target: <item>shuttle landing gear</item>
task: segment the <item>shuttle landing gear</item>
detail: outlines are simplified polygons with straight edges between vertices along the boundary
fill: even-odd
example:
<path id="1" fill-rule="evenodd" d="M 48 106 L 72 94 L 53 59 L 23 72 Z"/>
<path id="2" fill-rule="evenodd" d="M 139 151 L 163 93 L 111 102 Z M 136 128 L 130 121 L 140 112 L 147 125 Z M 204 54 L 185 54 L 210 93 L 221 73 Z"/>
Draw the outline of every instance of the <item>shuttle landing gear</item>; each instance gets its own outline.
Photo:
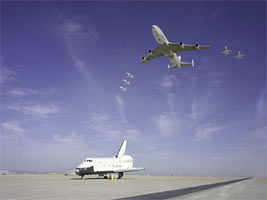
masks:
<path id="1" fill-rule="evenodd" d="M 119 172 L 118 175 L 118 179 L 121 179 L 123 176 L 123 172 Z"/>
<path id="2" fill-rule="evenodd" d="M 84 176 L 81 176 L 81 179 L 84 180 Z"/>

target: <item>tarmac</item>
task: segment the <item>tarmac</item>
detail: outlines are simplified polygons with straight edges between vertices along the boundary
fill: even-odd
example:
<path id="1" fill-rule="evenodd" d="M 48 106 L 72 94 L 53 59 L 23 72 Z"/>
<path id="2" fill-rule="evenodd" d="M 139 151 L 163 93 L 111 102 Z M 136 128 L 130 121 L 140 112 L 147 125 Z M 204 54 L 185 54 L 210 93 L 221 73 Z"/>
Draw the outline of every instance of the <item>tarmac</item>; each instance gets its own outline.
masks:
<path id="1" fill-rule="evenodd" d="M 41 199 L 66 200 L 75 199 L 79 200 L 104 199 L 130 199 L 134 200 L 151 199 L 169 199 L 192 200 L 242 200 L 267 200 L 267 178 L 261 178 L 227 177 L 197 177 L 175 176 L 152 176 L 130 175 L 126 174 L 122 179 L 111 180 L 96 176 L 86 176 L 83 181 L 77 176 L 65 176 L 62 174 L 12 174 L 8 175 L 0 175 L 1 191 L 1 200 L 22 200 Z"/>

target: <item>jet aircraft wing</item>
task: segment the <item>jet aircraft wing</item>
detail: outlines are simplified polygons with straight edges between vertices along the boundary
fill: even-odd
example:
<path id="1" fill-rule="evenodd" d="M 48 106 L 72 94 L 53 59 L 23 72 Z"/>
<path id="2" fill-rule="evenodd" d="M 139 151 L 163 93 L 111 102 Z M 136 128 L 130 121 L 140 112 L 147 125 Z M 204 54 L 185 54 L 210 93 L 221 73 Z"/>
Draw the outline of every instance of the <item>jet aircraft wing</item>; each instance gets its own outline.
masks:
<path id="1" fill-rule="evenodd" d="M 176 53 L 184 51 L 198 50 L 207 49 L 211 48 L 211 46 L 201 46 L 197 44 L 195 45 L 184 44 L 180 43 L 181 44 L 175 43 L 170 43 L 168 44 L 173 53 Z"/>
<path id="2" fill-rule="evenodd" d="M 142 64 L 149 61 L 153 59 L 164 55 L 163 52 L 163 50 L 161 46 L 159 44 L 155 49 L 148 54 L 148 56 L 143 58 L 140 62 Z"/>

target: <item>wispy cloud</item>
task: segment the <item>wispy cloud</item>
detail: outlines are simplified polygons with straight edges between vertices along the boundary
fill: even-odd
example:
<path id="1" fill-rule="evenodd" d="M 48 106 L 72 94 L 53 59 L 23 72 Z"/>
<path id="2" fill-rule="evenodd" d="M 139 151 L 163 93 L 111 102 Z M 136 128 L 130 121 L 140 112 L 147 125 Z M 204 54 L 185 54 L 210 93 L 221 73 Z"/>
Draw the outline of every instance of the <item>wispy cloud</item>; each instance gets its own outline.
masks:
<path id="1" fill-rule="evenodd" d="M 202 141 L 210 139 L 214 134 L 218 133 L 226 128 L 226 127 L 221 126 L 217 126 L 209 124 L 205 124 L 197 128 L 197 131 L 195 135 L 195 139 L 198 141 Z"/>
<path id="2" fill-rule="evenodd" d="M 77 145 L 81 145 L 81 140 L 80 140 L 78 135 L 74 130 L 70 135 L 64 136 L 59 135 L 61 134 L 53 134 L 53 138 L 55 142 L 55 143 L 63 145 L 66 147 L 75 147 Z"/>
<path id="3" fill-rule="evenodd" d="M 160 82 L 160 86 L 161 88 L 170 90 L 171 89 L 175 86 L 178 85 L 178 81 L 175 75 L 166 75 L 168 76 L 164 76 Z"/>
<path id="4" fill-rule="evenodd" d="M 210 83 L 213 85 L 219 85 L 225 82 L 224 81 L 224 80 L 212 80 Z"/>
<path id="5" fill-rule="evenodd" d="M 94 27 L 87 24 L 83 23 L 83 20 L 80 19 L 79 16 L 73 17 L 68 17 L 63 14 L 58 14 L 58 22 L 57 26 L 59 33 L 63 35 L 68 41 L 70 39 L 75 40 L 79 40 L 88 39 L 92 41 L 96 40 L 98 36 L 98 35 Z"/>
<path id="6" fill-rule="evenodd" d="M 161 137 L 168 137 L 174 134 L 180 125 L 181 119 L 180 121 L 177 114 L 178 113 L 174 111 L 175 109 L 175 101 L 174 103 L 175 98 L 175 94 L 171 91 L 173 87 L 174 87 L 179 84 L 178 83 L 176 76 L 172 75 L 168 75 L 163 77 L 160 83 L 160 87 L 166 91 L 165 95 L 166 99 L 166 104 L 168 109 L 164 112 L 160 113 L 160 114 L 153 118 L 154 123 L 159 131 Z"/>
<path id="7" fill-rule="evenodd" d="M 267 138 L 267 126 L 262 126 L 264 127 L 261 127 L 255 130 L 250 133 L 250 136 L 254 139 L 265 141 Z"/>
<path id="8" fill-rule="evenodd" d="M 86 73 L 87 70 L 83 61 L 82 60 L 74 59 L 74 66 L 81 71 L 85 71 Z"/>
<path id="9" fill-rule="evenodd" d="M 162 137 L 166 137 L 171 135 L 176 128 L 175 128 L 177 124 L 176 122 L 175 124 L 176 118 L 172 113 L 171 115 L 167 113 L 166 114 L 162 114 L 157 117 L 155 121 Z"/>
<path id="10" fill-rule="evenodd" d="M 59 111 L 59 107 L 53 104 L 47 105 L 41 105 L 38 104 L 34 105 L 24 106 L 23 111 L 25 114 L 29 114 L 34 115 L 41 117 L 46 117 L 48 115 L 57 113 Z"/>
<path id="11" fill-rule="evenodd" d="M 79 74 L 82 84 L 86 98 L 90 95 L 96 102 L 101 102 L 101 98 L 99 98 L 99 90 L 94 77 L 90 69 L 90 65 L 89 60 L 90 55 L 86 54 L 86 59 L 82 58 L 81 52 L 87 52 L 91 45 L 84 45 L 87 44 L 92 43 L 97 40 L 98 34 L 95 28 L 90 22 L 90 15 L 71 15 L 69 12 L 67 16 L 59 11 L 58 10 L 57 16 L 58 20 L 55 24 L 56 33 L 60 35 L 69 53 L 73 66 Z M 88 104 L 88 106 L 92 106 L 92 104 Z"/>
<path id="12" fill-rule="evenodd" d="M 258 117 L 261 118 L 266 117 L 266 107 L 267 103 L 266 92 L 266 88 L 264 88 L 261 93 L 260 98 L 258 100 L 257 105 L 258 113 Z"/>
<path id="13" fill-rule="evenodd" d="M 215 17 L 216 17 L 224 13 L 225 12 L 226 12 L 231 8 L 229 6 L 225 6 L 220 8 L 219 8 L 211 12 L 210 16 Z"/>
<path id="14" fill-rule="evenodd" d="M 57 170 L 63 171 L 71 169 L 77 165 L 81 160 L 81 155 L 85 156 L 86 152 L 93 153 L 93 148 L 88 145 L 89 142 L 84 140 L 83 135 L 73 131 L 68 134 L 49 134 L 48 141 L 42 141 L 37 137 L 33 137 L 27 132 L 17 131 L 12 134 L 2 134 L 1 136 L 2 146 L 1 147 L 5 153 L 2 159 L 4 160 L 3 167 L 6 167 L 11 170 L 19 171 L 24 170 L 29 171 L 31 170 L 36 171 L 41 170 L 54 171 L 52 170 L 59 171 Z M 40 156 L 42 154 L 42 159 L 37 163 L 33 164 Z M 17 162 L 20 161 L 21 165 L 18 166 L 14 163 Z"/>
<path id="15" fill-rule="evenodd" d="M 21 89 L 12 89 L 8 91 L 8 94 L 12 96 L 17 97 L 25 96 L 31 94 L 38 94 L 39 92 L 37 90 L 24 88 L 19 88 Z"/>
<path id="16" fill-rule="evenodd" d="M 100 132 L 104 132 L 106 129 L 106 127 L 110 118 L 107 114 L 103 112 L 98 112 L 100 113 L 93 114 L 89 116 L 89 119 L 87 123 L 90 129 L 95 130 Z"/>
<path id="17" fill-rule="evenodd" d="M 187 117 L 194 119 L 194 120 L 198 119 L 199 116 L 205 113 L 201 110 L 201 106 L 200 102 L 196 101 L 193 101 L 191 105 L 191 113 L 186 115 L 189 116 Z"/>
<path id="18" fill-rule="evenodd" d="M 0 69 L 1 74 L 0 79 L 0 84 L 4 84 L 2 83 L 13 80 L 17 80 L 16 73 L 16 72 L 10 69 L 9 69 L 2 64 L 0 62 L 1 67 L 0 65 L 1 71 Z"/>
<path id="19" fill-rule="evenodd" d="M 87 123 L 89 129 L 96 131 L 98 136 L 107 138 L 109 140 L 115 140 L 123 138 L 127 138 L 136 139 L 137 135 L 139 134 L 139 130 L 134 128 L 130 125 L 125 122 L 119 121 L 117 121 L 112 118 L 108 114 L 103 112 L 99 112 L 89 116 L 89 119 Z"/>
<path id="20" fill-rule="evenodd" d="M 10 105 L 6 108 L 10 109 L 24 113 L 24 114 L 37 116 L 43 118 L 47 117 L 49 115 L 54 114 L 59 112 L 59 107 L 57 105 L 53 104 L 48 104 L 44 105 L 38 104 L 32 104 L 30 105 L 21 105 L 23 106 L 17 105 Z"/>
<path id="21" fill-rule="evenodd" d="M 26 92 L 22 90 L 17 89 L 13 89 L 13 90 L 8 91 L 8 95 L 9 94 L 13 96 L 25 96 L 26 94 Z"/>
<path id="22" fill-rule="evenodd" d="M 115 96 L 118 107 L 119 112 L 122 120 L 124 122 L 128 121 L 127 120 L 124 109 L 125 104 L 123 98 L 122 99 L 121 95 L 118 94 Z"/>
<path id="23" fill-rule="evenodd" d="M 56 27 L 60 34 L 64 36 L 65 39 L 70 40 L 68 39 L 75 40 L 81 40 L 88 39 L 92 41 L 96 40 L 98 36 L 97 32 L 93 26 L 88 24 L 89 18 L 89 16 L 83 15 L 73 15 L 73 16 L 69 14 L 67 15 L 58 12 L 57 17 L 58 21 L 57 22 Z"/>
<path id="24" fill-rule="evenodd" d="M 208 76 L 210 79 L 210 84 L 213 86 L 218 86 L 224 83 L 224 77 L 226 72 L 222 71 L 215 71 L 217 72 L 213 71 L 215 72 L 210 72 L 208 75 Z"/>
<path id="25" fill-rule="evenodd" d="M 216 97 L 216 93 L 217 89 L 215 88 L 211 88 L 213 89 L 207 88 L 209 89 L 204 90 L 197 96 L 195 98 L 192 102 L 191 105 L 191 112 L 186 115 L 188 117 L 195 120 L 200 121 L 204 120 L 214 115 L 214 114 L 221 108 L 216 105 L 217 103 L 218 105 L 219 101 L 215 102 L 214 100 Z"/>
<path id="26" fill-rule="evenodd" d="M 23 132 L 26 130 L 22 128 L 19 124 L 19 122 L 15 121 L 9 121 L 7 122 L 3 122 L 2 125 L 3 129 L 10 131 L 13 131 L 18 133 Z"/>

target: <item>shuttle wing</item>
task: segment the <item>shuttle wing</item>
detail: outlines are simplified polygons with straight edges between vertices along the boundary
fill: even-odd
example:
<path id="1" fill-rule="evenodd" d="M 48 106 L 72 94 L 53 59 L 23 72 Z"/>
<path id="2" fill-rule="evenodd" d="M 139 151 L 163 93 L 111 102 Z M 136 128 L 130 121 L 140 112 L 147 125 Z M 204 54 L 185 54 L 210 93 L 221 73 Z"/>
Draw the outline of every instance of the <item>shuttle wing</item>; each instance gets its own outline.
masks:
<path id="1" fill-rule="evenodd" d="M 147 57 L 143 57 L 141 61 L 139 62 L 142 64 L 147 62 L 153 59 L 164 55 L 163 52 L 163 50 L 161 46 L 159 44 L 154 50 L 149 53 Z"/>
<path id="2" fill-rule="evenodd" d="M 145 170 L 145 168 L 143 167 L 134 168 L 136 167 L 132 168 L 124 169 L 114 170 L 114 173 L 123 172 L 129 172 L 136 171 Z"/>
<path id="3" fill-rule="evenodd" d="M 197 44 L 196 45 L 192 45 L 180 43 L 181 44 L 175 43 L 170 43 L 168 44 L 173 53 L 175 53 L 185 51 L 197 50 L 208 49 L 212 47 L 210 46 L 201 46 Z"/>

